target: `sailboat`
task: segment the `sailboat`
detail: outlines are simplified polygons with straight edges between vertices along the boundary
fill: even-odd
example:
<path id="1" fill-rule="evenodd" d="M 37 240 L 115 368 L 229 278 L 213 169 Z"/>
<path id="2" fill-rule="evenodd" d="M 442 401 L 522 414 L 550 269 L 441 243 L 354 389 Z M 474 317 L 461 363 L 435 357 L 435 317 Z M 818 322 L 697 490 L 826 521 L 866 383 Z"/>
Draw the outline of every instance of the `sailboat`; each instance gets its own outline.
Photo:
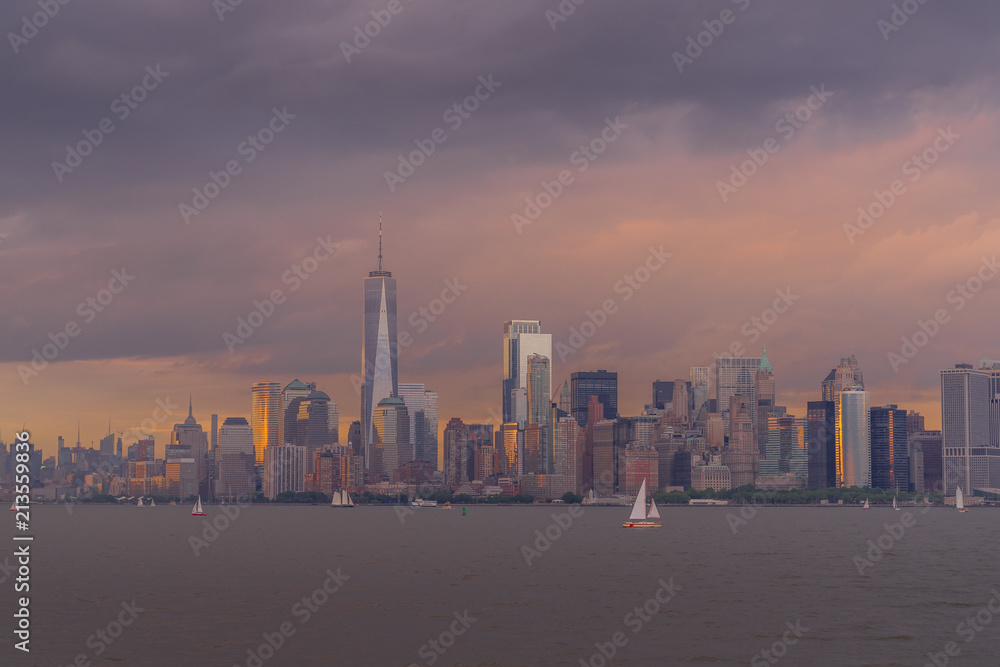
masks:
<path id="1" fill-rule="evenodd" d="M 349 494 L 346 490 L 341 491 L 335 491 L 332 498 L 331 507 L 350 508 L 356 506 L 355 505 Z"/>
<path id="2" fill-rule="evenodd" d="M 959 512 L 966 513 L 970 510 L 965 508 L 964 500 L 964 496 L 961 487 L 957 487 L 956 494 L 956 506 Z"/>
<path id="3" fill-rule="evenodd" d="M 155 499 L 151 499 L 150 507 L 155 507 Z"/>
<path id="4" fill-rule="evenodd" d="M 200 494 L 197 499 L 196 503 L 192 510 L 192 516 L 207 516 L 203 509 Z"/>
<path id="5" fill-rule="evenodd" d="M 862 509 L 868 510 L 869 508 L 870 510 L 869 500 L 866 498 Z"/>
<path id="6" fill-rule="evenodd" d="M 648 513 L 646 506 L 646 480 L 644 479 L 642 483 L 630 515 L 628 519 L 623 522 L 622 526 L 628 528 L 644 528 L 661 527 L 662 523 L 659 520 L 660 516 L 654 502 L 652 502 Z"/>
<path id="7" fill-rule="evenodd" d="M 16 505 L 16 501 L 14 501 L 11 506 L 10 509 L 10 511 L 18 511 Z"/>
<path id="8" fill-rule="evenodd" d="M 142 497 L 139 497 L 137 507 L 141 508 L 146 506 L 143 504 L 143 500 Z"/>
<path id="9" fill-rule="evenodd" d="M 897 504 L 896 498 L 894 496 L 893 501 L 893 509 L 896 511 L 901 511 Z"/>

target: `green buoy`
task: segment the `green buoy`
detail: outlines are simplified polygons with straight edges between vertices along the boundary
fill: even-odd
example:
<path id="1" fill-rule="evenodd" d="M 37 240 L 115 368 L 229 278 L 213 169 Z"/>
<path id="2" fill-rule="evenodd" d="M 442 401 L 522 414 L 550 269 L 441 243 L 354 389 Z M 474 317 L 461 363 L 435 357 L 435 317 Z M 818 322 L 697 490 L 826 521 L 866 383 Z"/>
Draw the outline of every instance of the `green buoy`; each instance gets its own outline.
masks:
<path id="1" fill-rule="evenodd" d="M 466 508 L 464 507 L 463 506 L 462 516 L 467 516 L 466 512 Z"/>

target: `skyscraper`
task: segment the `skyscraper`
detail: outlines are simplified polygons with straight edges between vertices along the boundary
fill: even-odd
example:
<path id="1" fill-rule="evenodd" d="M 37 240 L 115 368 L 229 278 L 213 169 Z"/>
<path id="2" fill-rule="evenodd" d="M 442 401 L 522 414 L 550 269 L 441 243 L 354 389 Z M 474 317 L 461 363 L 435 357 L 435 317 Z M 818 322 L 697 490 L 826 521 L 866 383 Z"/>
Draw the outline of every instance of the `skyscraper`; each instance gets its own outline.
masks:
<path id="1" fill-rule="evenodd" d="M 373 442 L 373 416 L 375 409 L 384 399 L 398 396 L 398 376 L 397 299 L 396 282 L 390 271 L 382 269 L 382 227 L 380 218 L 378 269 L 370 272 L 364 283 L 363 362 L 362 411 L 362 439 L 366 446 Z M 370 457 L 366 451 L 366 467 L 372 468 Z"/>
<path id="2" fill-rule="evenodd" d="M 769 432 L 769 418 L 774 414 L 775 400 L 775 384 L 773 370 L 768 360 L 765 346 L 763 350 L 761 361 L 754 378 L 755 414 L 755 425 L 757 437 L 756 441 L 760 455 L 765 456 L 770 437 Z"/>
<path id="3" fill-rule="evenodd" d="M 428 391 L 423 383 L 398 383 L 398 394 L 406 406 L 410 420 L 410 440 L 413 450 L 408 460 L 425 461 L 432 463 L 436 469 L 438 465 L 438 437 L 437 392 Z"/>
<path id="4" fill-rule="evenodd" d="M 990 439 L 989 428 L 990 373 L 985 370 L 976 370 L 969 364 L 956 364 L 955 368 L 940 371 L 941 387 L 943 470 L 945 495 L 953 495 L 957 486 L 961 486 L 964 492 L 971 496 L 976 488 L 991 488 L 990 471 L 991 459 L 995 460 L 995 450 L 989 448 Z"/>
<path id="5" fill-rule="evenodd" d="M 281 443 L 295 443 L 294 422 L 297 418 L 298 404 L 292 406 L 294 399 L 303 399 L 316 389 L 316 383 L 304 383 L 296 378 L 282 389 Z"/>
<path id="6" fill-rule="evenodd" d="M 831 488 L 837 486 L 836 411 L 832 401 L 824 400 L 807 402 L 807 431 L 809 457 L 808 470 L 808 488 L 813 489 Z"/>
<path id="7" fill-rule="evenodd" d="M 469 433 L 463 421 L 457 417 L 450 420 L 443 431 L 444 459 L 442 468 L 446 488 L 453 489 L 469 481 L 468 474 L 468 464 L 470 456 L 475 457 L 469 450 Z"/>
<path id="8" fill-rule="evenodd" d="M 254 438 L 255 464 L 263 467 L 264 459 L 264 453 L 267 447 L 281 444 L 281 425 L 282 409 L 281 386 L 278 382 L 257 382 L 252 385 L 252 401 L 251 424 Z"/>
<path id="9" fill-rule="evenodd" d="M 617 373 L 604 370 L 599 370 L 594 372 L 584 371 L 572 373 L 570 381 L 571 393 L 571 415 L 576 418 L 579 426 L 583 427 L 587 425 L 590 397 L 594 395 L 603 406 L 603 419 L 616 419 L 618 415 L 618 382 Z"/>
<path id="10" fill-rule="evenodd" d="M 747 397 L 750 406 L 751 418 L 756 425 L 756 398 L 754 388 L 756 374 L 760 367 L 762 361 L 762 357 L 717 357 L 715 361 L 716 371 L 716 410 L 724 416 L 724 421 L 728 429 L 729 420 L 725 418 L 728 414 L 730 407 L 730 400 L 732 396 L 738 394 Z"/>
<path id="11" fill-rule="evenodd" d="M 536 353 L 527 357 L 527 389 L 528 421 L 529 425 L 538 425 L 539 445 L 539 466 L 536 472 L 543 474 L 552 474 L 552 435 L 551 420 L 552 414 L 550 389 L 551 385 L 551 360 L 547 357 Z"/>
<path id="12" fill-rule="evenodd" d="M 665 410 L 672 406 L 674 386 L 674 382 L 668 381 L 654 380 L 652 384 L 652 404 L 656 409 Z"/>
<path id="13" fill-rule="evenodd" d="M 538 354 L 550 359 L 550 380 L 545 392 L 548 400 L 552 398 L 551 381 L 551 367 L 552 351 L 551 334 L 542 334 L 540 322 L 536 320 L 512 320 L 504 323 L 503 350 L 502 418 L 505 423 L 516 422 L 523 427 L 528 421 L 527 414 L 519 414 L 518 398 L 519 392 L 527 393 L 527 358 L 533 354 Z"/>
<path id="14" fill-rule="evenodd" d="M 193 404 L 189 399 L 189 414 L 183 423 L 175 424 L 171 433 L 170 445 L 180 445 L 189 447 L 190 456 L 195 462 L 195 470 L 194 474 L 197 486 L 197 492 L 209 496 L 211 492 L 210 484 L 205 484 L 207 476 L 207 469 L 208 441 L 207 436 L 202 427 L 193 416 Z M 188 497 L 183 494 L 178 494 L 183 498 Z"/>
<path id="15" fill-rule="evenodd" d="M 216 494 L 221 497 L 253 496 L 255 490 L 254 467 L 255 463 L 254 442 L 251 427 L 244 417 L 228 417 L 224 422 L 218 433 L 218 445 L 216 449 L 217 468 Z"/>
<path id="16" fill-rule="evenodd" d="M 409 422 L 409 415 L 403 400 L 397 397 L 389 397 L 381 400 L 372 416 L 372 432 L 369 473 L 371 481 L 392 481 L 400 465 L 407 462 L 407 452 L 412 452 L 412 445 L 409 440 L 410 429 Z"/>
<path id="17" fill-rule="evenodd" d="M 846 358 L 841 358 L 838 366 L 831 371 L 833 377 L 831 385 L 829 375 L 824 384 L 824 395 L 828 394 L 833 402 L 835 410 L 835 422 L 838 426 L 836 433 L 836 444 L 838 472 L 838 485 L 843 485 L 843 470 L 841 466 L 843 462 L 843 453 L 844 447 L 841 440 L 840 417 L 841 402 L 839 398 L 840 393 L 849 387 L 864 389 L 863 376 L 857 358 L 853 354 Z"/>
<path id="18" fill-rule="evenodd" d="M 731 473 L 731 483 L 733 488 L 755 484 L 760 456 L 758 448 L 755 444 L 755 435 L 749 399 L 741 395 L 730 396 L 730 436 L 729 445 L 723 456 L 723 464 L 727 466 Z"/>
<path id="19" fill-rule="evenodd" d="M 871 407 L 871 446 L 872 468 L 871 479 L 872 487 L 908 493 L 910 485 L 909 472 L 910 467 L 908 451 L 907 415 L 905 410 L 900 410 L 895 404 L 882 407 Z"/>
<path id="20" fill-rule="evenodd" d="M 849 386 L 839 393 L 840 408 L 837 417 L 838 470 L 839 485 L 845 487 L 871 487 L 871 433 L 869 393 L 858 387 Z"/>
<path id="21" fill-rule="evenodd" d="M 808 479 L 807 420 L 792 416 L 778 417 L 770 416 L 768 420 L 768 439 L 766 447 L 766 457 L 759 462 L 759 474 L 761 478 L 771 478 L 768 484 L 761 484 L 762 487 L 777 487 L 776 478 L 785 477 L 784 485 L 780 488 L 806 488 Z"/>

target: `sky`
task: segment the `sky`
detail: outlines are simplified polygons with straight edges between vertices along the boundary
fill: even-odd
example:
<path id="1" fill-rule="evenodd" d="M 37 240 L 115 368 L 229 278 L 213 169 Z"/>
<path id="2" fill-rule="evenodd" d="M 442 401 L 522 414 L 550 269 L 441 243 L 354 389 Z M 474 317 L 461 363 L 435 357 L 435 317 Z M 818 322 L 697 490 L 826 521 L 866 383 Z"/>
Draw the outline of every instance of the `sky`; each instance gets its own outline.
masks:
<path id="1" fill-rule="evenodd" d="M 362 280 L 377 264 L 379 214 L 384 224 L 384 265 L 398 281 L 399 330 L 412 340 L 400 352 L 399 379 L 438 391 L 440 420 L 488 421 L 500 404 L 502 326 L 509 319 L 538 319 L 554 341 L 553 385 L 579 370 L 617 370 L 621 415 L 638 414 L 649 400 L 652 380 L 687 378 L 689 370 L 733 351 L 756 357 L 766 343 L 781 403 L 800 416 L 840 357 L 857 355 L 874 405 L 897 404 L 940 424 L 938 370 L 997 356 L 998 250 L 998 62 L 1000 5 L 993 3 L 786 0 L 573 2 L 342 1 L 169 1 L 68 3 L 47 17 L 36 2 L 16 0 L 0 8 L 0 88 L 0 438 L 26 427 L 49 456 L 59 435 L 89 446 L 109 431 L 151 430 L 161 451 L 173 424 L 185 418 L 190 394 L 196 418 L 249 416 L 251 382 L 312 380 L 339 405 L 342 437 L 360 411 Z"/>

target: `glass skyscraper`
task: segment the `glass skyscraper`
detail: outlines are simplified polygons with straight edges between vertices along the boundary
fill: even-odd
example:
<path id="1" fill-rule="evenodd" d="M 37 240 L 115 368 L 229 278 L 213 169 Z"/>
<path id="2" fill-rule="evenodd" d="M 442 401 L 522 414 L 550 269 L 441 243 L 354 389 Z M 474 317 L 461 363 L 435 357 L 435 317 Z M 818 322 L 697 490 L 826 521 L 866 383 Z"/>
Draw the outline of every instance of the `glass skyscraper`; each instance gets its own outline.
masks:
<path id="1" fill-rule="evenodd" d="M 265 451 L 268 447 L 281 445 L 282 392 L 280 383 L 274 382 L 257 382 L 252 385 L 252 402 L 251 425 L 253 432 L 255 459 L 255 464 L 259 467 L 263 465 Z"/>
<path id="2" fill-rule="evenodd" d="M 398 397 L 397 288 L 391 272 L 382 268 L 382 234 L 380 222 L 378 269 L 370 272 L 364 283 L 363 368 L 364 383 L 362 389 L 362 440 L 366 447 L 365 457 L 366 467 L 372 467 L 367 447 L 373 440 L 372 423 L 374 410 L 385 398 Z"/>
<path id="3" fill-rule="evenodd" d="M 848 387 L 839 393 L 840 409 L 837 415 L 838 479 L 839 486 L 848 487 L 871 487 L 871 429 L 870 396 L 868 392 L 856 387 Z"/>
<path id="4" fill-rule="evenodd" d="M 502 416 L 504 423 L 516 422 L 523 428 L 529 420 L 526 396 L 527 388 L 528 357 L 536 353 L 549 359 L 551 365 L 552 353 L 551 334 L 542 334 L 540 322 L 536 320 L 512 320 L 504 323 L 503 352 L 503 377 Z M 550 365 L 550 379 L 545 391 L 547 401 L 552 399 Z M 525 397 L 524 406 L 519 406 L 519 397 Z"/>

